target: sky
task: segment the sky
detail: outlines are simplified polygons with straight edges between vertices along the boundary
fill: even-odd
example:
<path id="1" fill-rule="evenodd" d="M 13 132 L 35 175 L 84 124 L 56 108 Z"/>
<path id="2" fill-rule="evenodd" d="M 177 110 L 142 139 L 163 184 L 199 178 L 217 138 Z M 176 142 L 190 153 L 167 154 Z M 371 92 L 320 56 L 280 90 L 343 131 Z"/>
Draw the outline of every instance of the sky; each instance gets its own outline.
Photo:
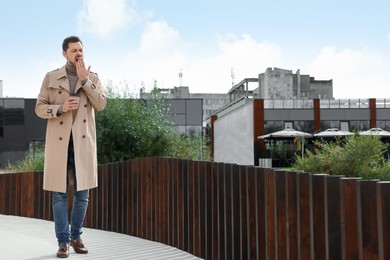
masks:
<path id="1" fill-rule="evenodd" d="M 3 82 L 3 97 L 37 98 L 45 73 L 65 65 L 65 59 L 62 55 L 61 45 L 64 38 L 70 35 L 77 35 L 83 40 L 85 61 L 99 76 L 104 85 L 112 85 L 137 95 L 141 87 L 150 92 L 154 85 L 160 88 L 172 88 L 176 86 L 188 86 L 191 93 L 227 93 L 233 85 L 246 78 L 256 78 L 268 68 L 282 68 L 314 77 L 318 80 L 333 80 L 333 93 L 335 98 L 390 98 L 390 0 L 356 1 L 309 1 L 217 0 L 32 0 L 1 0 L 0 31 L 0 78 Z"/>

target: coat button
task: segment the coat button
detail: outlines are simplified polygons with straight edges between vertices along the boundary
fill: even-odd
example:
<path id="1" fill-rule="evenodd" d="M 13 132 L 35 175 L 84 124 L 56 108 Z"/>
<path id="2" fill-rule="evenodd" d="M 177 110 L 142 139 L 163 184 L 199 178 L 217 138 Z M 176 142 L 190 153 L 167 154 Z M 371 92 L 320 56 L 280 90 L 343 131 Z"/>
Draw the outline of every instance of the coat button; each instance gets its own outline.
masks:
<path id="1" fill-rule="evenodd" d="M 63 125 L 63 121 L 62 122 L 61 120 L 60 125 Z"/>
<path id="2" fill-rule="evenodd" d="M 84 136 L 83 134 L 82 138 L 86 138 L 85 134 Z"/>
<path id="3" fill-rule="evenodd" d="M 62 137 L 59 137 L 59 140 L 62 141 Z"/>
<path id="4" fill-rule="evenodd" d="M 58 94 L 62 94 L 62 93 L 61 89 L 59 92 L 58 90 Z"/>
<path id="5" fill-rule="evenodd" d="M 84 119 L 83 122 L 86 123 L 86 119 Z"/>
<path id="6" fill-rule="evenodd" d="M 87 104 L 85 104 L 84 107 L 87 107 Z"/>

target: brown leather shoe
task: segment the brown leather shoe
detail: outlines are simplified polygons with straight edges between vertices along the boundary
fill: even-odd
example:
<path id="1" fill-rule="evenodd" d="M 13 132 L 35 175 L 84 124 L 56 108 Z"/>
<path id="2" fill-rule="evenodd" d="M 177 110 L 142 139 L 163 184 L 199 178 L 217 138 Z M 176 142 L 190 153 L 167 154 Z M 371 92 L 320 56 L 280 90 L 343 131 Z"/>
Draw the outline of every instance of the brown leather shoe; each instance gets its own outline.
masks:
<path id="1" fill-rule="evenodd" d="M 85 247 L 82 240 L 81 239 L 77 239 L 75 240 L 71 240 L 71 245 L 76 253 L 81 254 L 87 254 L 88 252 L 88 251 Z"/>
<path id="2" fill-rule="evenodd" d="M 57 252 L 57 257 L 60 258 L 67 258 L 69 255 L 69 244 L 67 243 L 63 243 L 62 245 L 61 243 Z"/>

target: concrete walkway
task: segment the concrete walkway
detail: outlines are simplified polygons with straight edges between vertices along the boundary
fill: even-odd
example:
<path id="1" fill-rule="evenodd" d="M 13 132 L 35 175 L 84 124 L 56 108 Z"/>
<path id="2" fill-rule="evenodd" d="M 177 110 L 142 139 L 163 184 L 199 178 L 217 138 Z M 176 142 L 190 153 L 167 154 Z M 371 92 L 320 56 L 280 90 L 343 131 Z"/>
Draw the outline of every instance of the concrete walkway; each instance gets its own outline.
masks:
<path id="1" fill-rule="evenodd" d="M 82 238 L 89 251 L 87 255 L 75 254 L 71 247 L 70 254 L 69 259 L 145 259 L 149 260 L 156 259 L 178 260 L 201 259 L 188 253 L 167 245 L 127 235 L 104 231 L 85 228 Z M 0 259 L 28 259 L 32 260 L 51 259 L 56 259 L 56 253 L 58 248 L 54 232 L 54 226 L 53 222 L 49 221 L 20 217 L 0 215 Z"/>

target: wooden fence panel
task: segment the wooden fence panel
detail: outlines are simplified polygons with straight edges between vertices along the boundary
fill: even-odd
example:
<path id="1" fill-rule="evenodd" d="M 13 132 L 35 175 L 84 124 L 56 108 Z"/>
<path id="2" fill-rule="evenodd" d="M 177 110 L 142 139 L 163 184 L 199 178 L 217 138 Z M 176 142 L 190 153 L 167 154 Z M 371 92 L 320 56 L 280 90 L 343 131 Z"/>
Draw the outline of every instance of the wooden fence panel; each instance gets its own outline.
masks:
<path id="1" fill-rule="evenodd" d="M 103 205 L 102 206 L 100 215 L 102 220 L 101 224 L 102 222 L 101 229 L 105 230 L 109 230 L 108 221 L 109 223 L 109 205 L 111 202 L 109 199 L 109 164 L 106 164 L 101 168 L 102 172 L 102 177 L 101 181 L 102 191 L 101 189 L 102 199 Z"/>
<path id="2" fill-rule="evenodd" d="M 84 226 L 123 233 L 149 239 L 171 245 L 206 259 L 354 259 L 390 259 L 390 204 L 390 182 L 366 181 L 338 176 L 279 171 L 250 166 L 155 157 L 142 158 L 99 166 L 98 171 L 99 187 L 90 191 L 90 202 Z M 15 215 L 53 220 L 51 201 L 51 192 L 42 190 L 43 174 L 39 173 L 0 174 L 0 214 Z"/>
<path id="3" fill-rule="evenodd" d="M 43 175 L 43 173 L 36 173 L 38 172 L 34 173 L 34 181 L 31 188 L 34 189 L 34 196 L 33 201 L 35 202 L 34 204 L 34 208 L 33 217 L 36 218 L 41 219 L 43 216 L 43 210 L 42 212 L 43 204 L 42 194 L 43 192 L 41 184 L 41 178 Z M 0 201 L 1 199 L 1 187 L 0 188 Z M 1 181 L 0 180 L 0 184 L 1 186 Z M 1 209 L 0 211 L 1 213 Z"/>
<path id="4" fill-rule="evenodd" d="M 6 210 L 6 204 L 5 195 L 8 190 L 6 184 L 6 178 L 10 175 L 8 174 L 0 174 L 0 214 L 6 214 L 5 208 Z"/>
<path id="5" fill-rule="evenodd" d="M 226 203 L 225 198 L 226 198 L 225 194 L 226 190 L 225 179 L 225 170 L 227 166 L 224 164 L 220 164 L 218 168 L 217 176 L 218 182 L 218 213 L 217 217 L 218 221 L 218 242 L 217 240 L 218 245 L 219 257 L 216 259 L 227 259 L 226 254 L 226 246 L 225 241 L 226 237 L 225 232 L 226 218 L 225 220 L 226 212 Z"/>
<path id="6" fill-rule="evenodd" d="M 180 216 L 182 220 L 182 224 L 180 232 L 183 236 L 183 245 L 182 250 L 189 252 L 190 248 L 189 241 L 190 241 L 189 232 L 189 227 L 190 229 L 189 222 L 189 212 L 190 208 L 189 195 L 189 185 L 188 162 L 187 160 L 183 160 L 181 166 L 181 183 L 180 187 L 181 191 L 181 196 L 183 197 L 183 201 L 182 202 Z"/>
<path id="7" fill-rule="evenodd" d="M 328 253 L 329 259 L 343 259 L 342 233 L 342 228 L 343 230 L 341 215 L 341 176 L 329 176 L 326 178 L 327 198 L 327 216 L 328 249 Z"/>
<path id="8" fill-rule="evenodd" d="M 313 209 L 312 192 L 313 188 L 312 181 L 312 175 L 308 174 L 298 174 L 298 188 L 299 192 L 298 211 L 298 238 L 299 236 L 298 243 L 299 243 L 298 252 L 299 259 L 314 259 L 314 253 L 313 230 L 313 220 L 312 215 Z"/>
<path id="9" fill-rule="evenodd" d="M 15 215 L 20 216 L 27 216 L 27 211 L 28 187 L 27 173 L 20 173 L 18 177 L 18 182 L 16 188 L 16 194 L 15 198 L 16 202 L 16 208 Z"/>
<path id="10" fill-rule="evenodd" d="M 298 252 L 298 196 L 298 192 L 297 173 L 293 172 L 285 172 L 287 180 L 287 220 L 288 228 L 287 233 L 288 243 L 287 247 L 288 259 L 295 260 L 299 259 Z"/>
<path id="11" fill-rule="evenodd" d="M 276 259 L 288 259 L 288 246 L 289 240 L 288 242 L 287 214 L 287 180 L 286 175 L 284 171 L 275 171 L 275 191 L 276 213 L 276 238 L 277 236 L 276 243 L 277 248 Z"/>
<path id="12" fill-rule="evenodd" d="M 192 228 L 193 232 L 192 237 L 193 243 L 193 254 L 198 255 L 200 255 L 201 248 L 200 237 L 200 199 L 199 166 L 199 162 L 197 161 L 193 161 L 192 166 L 191 172 L 192 178 L 192 182 L 189 182 L 189 186 L 192 186 L 192 196 L 193 208 L 192 212 L 193 220 Z"/>
<path id="13" fill-rule="evenodd" d="M 185 235 L 185 223 L 187 223 L 185 211 L 185 205 L 187 205 L 187 193 L 186 195 L 187 187 L 187 174 L 185 173 L 186 169 L 186 162 L 183 160 L 178 160 L 178 171 L 176 183 L 177 191 L 177 204 L 176 208 L 177 222 L 177 236 L 178 241 L 177 246 L 179 249 L 184 250 L 184 248 L 188 248 L 185 242 L 187 238 Z"/>
<path id="14" fill-rule="evenodd" d="M 119 179 L 120 193 L 119 200 L 118 204 L 121 212 L 119 212 L 121 217 L 121 220 L 119 232 L 125 234 L 126 234 L 127 230 L 128 210 L 128 191 L 129 193 L 128 184 L 128 180 L 129 176 L 127 173 L 127 167 L 128 163 L 125 161 L 120 163 L 120 169 L 119 167 L 120 175 Z"/>
<path id="15" fill-rule="evenodd" d="M 99 166 L 98 169 L 98 182 L 97 193 L 97 197 L 95 200 L 95 201 L 97 204 L 97 228 L 99 229 L 103 229 L 104 224 L 103 223 L 103 205 L 107 204 L 106 203 L 104 199 L 103 190 L 104 190 L 103 185 L 104 187 L 103 178 L 103 166 Z"/>
<path id="16" fill-rule="evenodd" d="M 142 207 L 141 209 L 142 201 L 142 193 L 141 189 L 143 184 L 141 180 L 142 172 L 142 164 L 141 166 L 142 160 L 140 159 L 136 159 L 134 166 L 134 172 L 135 170 L 133 177 L 132 189 L 134 194 L 133 199 L 133 211 L 135 212 L 134 217 L 133 225 L 134 231 L 133 235 L 139 237 L 144 238 L 142 231 L 143 227 L 142 216 Z"/>
<path id="17" fill-rule="evenodd" d="M 269 259 L 278 259 L 277 252 L 277 233 L 276 210 L 276 193 L 275 186 L 276 180 L 275 172 L 271 169 L 265 169 L 267 181 L 266 186 L 267 191 L 266 198 L 266 227 L 267 255 Z"/>
<path id="18" fill-rule="evenodd" d="M 219 201 L 219 191 L 220 187 L 219 182 L 219 168 L 223 165 L 218 163 L 213 163 L 212 166 L 212 199 L 211 204 L 213 205 L 212 210 L 212 257 L 209 259 L 220 259 L 219 236 L 219 228 L 220 224 L 219 207 L 220 206 Z"/>
<path id="19" fill-rule="evenodd" d="M 207 229 L 208 225 L 207 216 L 207 204 L 208 188 L 208 184 L 206 181 L 206 177 L 209 173 L 207 167 L 207 163 L 199 161 L 196 163 L 198 164 L 199 184 L 199 204 L 198 202 L 199 208 L 199 233 L 198 237 L 199 243 L 199 256 L 204 259 L 206 255 L 207 239 Z"/>
<path id="20" fill-rule="evenodd" d="M 205 237 L 204 242 L 205 254 L 200 256 L 205 259 L 212 259 L 213 255 L 213 211 L 214 207 L 213 192 L 213 181 L 212 162 L 204 162 L 205 168 L 204 174 L 205 178 L 205 206 L 204 204 L 205 210 L 205 220 L 206 222 L 204 227 L 205 231 Z"/>
<path id="21" fill-rule="evenodd" d="M 113 206 L 114 207 L 113 211 L 115 215 L 113 217 L 113 221 L 117 223 L 113 225 L 113 231 L 118 233 L 122 233 L 123 225 L 122 226 L 123 215 L 123 211 L 122 192 L 123 194 L 121 182 L 123 181 L 122 172 L 121 166 L 122 162 L 119 162 L 114 165 L 113 171 L 114 175 L 113 182 L 113 197 L 114 201 Z"/>
<path id="22" fill-rule="evenodd" d="M 231 188 L 232 188 L 231 197 L 231 207 L 232 217 L 231 221 L 232 225 L 232 238 L 231 242 L 232 252 L 232 259 L 242 259 L 241 254 L 243 250 L 242 243 L 242 236 L 241 236 L 243 232 L 247 233 L 245 229 L 242 228 L 241 224 L 247 223 L 241 218 L 246 216 L 243 215 L 241 210 L 242 206 L 242 199 L 246 200 L 245 197 L 242 197 L 240 185 L 240 175 L 246 176 L 246 166 L 232 165 Z"/>
<path id="23" fill-rule="evenodd" d="M 379 259 L 378 234 L 378 228 L 377 221 L 378 217 L 377 212 L 377 181 L 366 181 L 360 181 L 361 211 L 361 216 L 363 251 L 363 259 Z"/>
<path id="24" fill-rule="evenodd" d="M 389 233 L 390 227 L 390 182 L 377 182 L 378 202 L 377 206 L 378 208 L 378 219 L 379 241 L 379 259 L 383 260 L 390 259 L 390 231 Z"/>
<path id="25" fill-rule="evenodd" d="M 345 228 L 343 236 L 344 237 L 345 257 L 346 260 L 362 260 L 362 236 L 360 208 L 360 202 L 358 199 L 360 196 L 360 181 L 359 183 L 360 178 L 343 178 L 342 181 L 342 207 L 343 219 Z"/>
<path id="26" fill-rule="evenodd" d="M 253 217 L 255 217 L 254 221 L 251 226 L 256 225 L 255 234 L 252 233 L 252 237 L 251 241 L 254 240 L 253 236 L 256 235 L 256 248 L 251 247 L 251 259 L 253 259 L 254 253 L 252 252 L 256 252 L 256 259 L 267 259 L 268 253 L 268 239 L 267 235 L 268 231 L 268 226 L 267 219 L 268 213 L 267 209 L 268 199 L 268 177 L 266 173 L 270 171 L 263 168 L 255 168 L 253 176 L 251 173 L 248 177 L 248 182 L 252 184 L 251 180 L 253 180 L 253 185 L 250 185 L 248 191 L 252 192 L 248 194 L 249 198 L 251 193 L 256 196 L 251 198 L 251 205 L 256 204 L 253 208 L 255 211 Z"/>
<path id="27" fill-rule="evenodd" d="M 239 194 L 237 194 L 238 199 L 240 199 L 239 204 L 240 202 L 238 218 L 240 218 L 239 229 L 238 231 L 234 231 L 240 240 L 240 256 L 236 259 L 249 259 L 250 253 L 251 255 L 250 248 L 250 236 L 251 232 L 250 227 L 251 220 L 254 221 L 256 216 L 250 215 L 249 201 L 250 199 L 248 195 L 249 191 L 248 176 L 248 168 L 250 167 L 241 166 L 240 171 L 238 175 L 239 181 Z M 256 226 L 253 225 L 254 232 L 256 230 Z M 253 214 L 253 209 L 251 213 Z M 256 253 L 253 255 L 256 256 Z"/>
<path id="28" fill-rule="evenodd" d="M 328 238 L 327 229 L 327 221 L 326 217 L 327 213 L 327 207 L 326 203 L 327 193 L 326 187 L 327 175 L 317 174 L 312 175 L 312 183 L 313 187 L 312 191 L 313 207 L 313 227 L 314 249 L 315 253 L 314 258 L 317 260 L 328 259 L 328 249 L 327 236 Z"/>
<path id="29" fill-rule="evenodd" d="M 171 217 L 171 245 L 177 247 L 179 247 L 179 238 L 178 217 L 178 208 L 179 202 L 178 183 L 180 171 L 179 170 L 179 161 L 176 159 L 172 159 L 171 162 L 171 184 L 172 188 L 171 189 Z"/>
<path id="30" fill-rule="evenodd" d="M 153 158 L 146 158 L 144 163 L 141 162 L 141 171 L 142 173 L 140 177 L 142 181 L 141 186 L 141 202 L 143 206 L 138 205 L 138 207 L 142 209 L 141 223 L 143 238 L 156 241 L 161 242 L 161 237 L 158 236 L 159 229 L 156 227 L 161 227 L 155 223 L 156 219 L 156 213 L 159 212 L 159 208 L 161 199 L 160 197 L 161 193 L 157 193 L 159 195 L 157 200 L 156 196 L 156 192 L 154 188 L 156 181 L 157 174 L 153 172 L 154 162 Z M 159 185 L 159 191 L 163 188 Z M 158 218 L 157 221 L 161 221 Z"/>
<path id="31" fill-rule="evenodd" d="M 237 169 L 237 165 L 225 164 L 224 181 L 225 182 L 224 189 L 224 198 L 225 210 L 224 214 L 225 222 L 225 231 L 224 240 L 226 256 L 226 259 L 234 259 L 234 252 L 235 248 L 234 247 L 235 243 L 234 238 L 234 229 L 233 225 L 234 213 L 233 211 L 234 207 L 233 202 L 234 204 L 234 195 L 233 172 Z"/>

